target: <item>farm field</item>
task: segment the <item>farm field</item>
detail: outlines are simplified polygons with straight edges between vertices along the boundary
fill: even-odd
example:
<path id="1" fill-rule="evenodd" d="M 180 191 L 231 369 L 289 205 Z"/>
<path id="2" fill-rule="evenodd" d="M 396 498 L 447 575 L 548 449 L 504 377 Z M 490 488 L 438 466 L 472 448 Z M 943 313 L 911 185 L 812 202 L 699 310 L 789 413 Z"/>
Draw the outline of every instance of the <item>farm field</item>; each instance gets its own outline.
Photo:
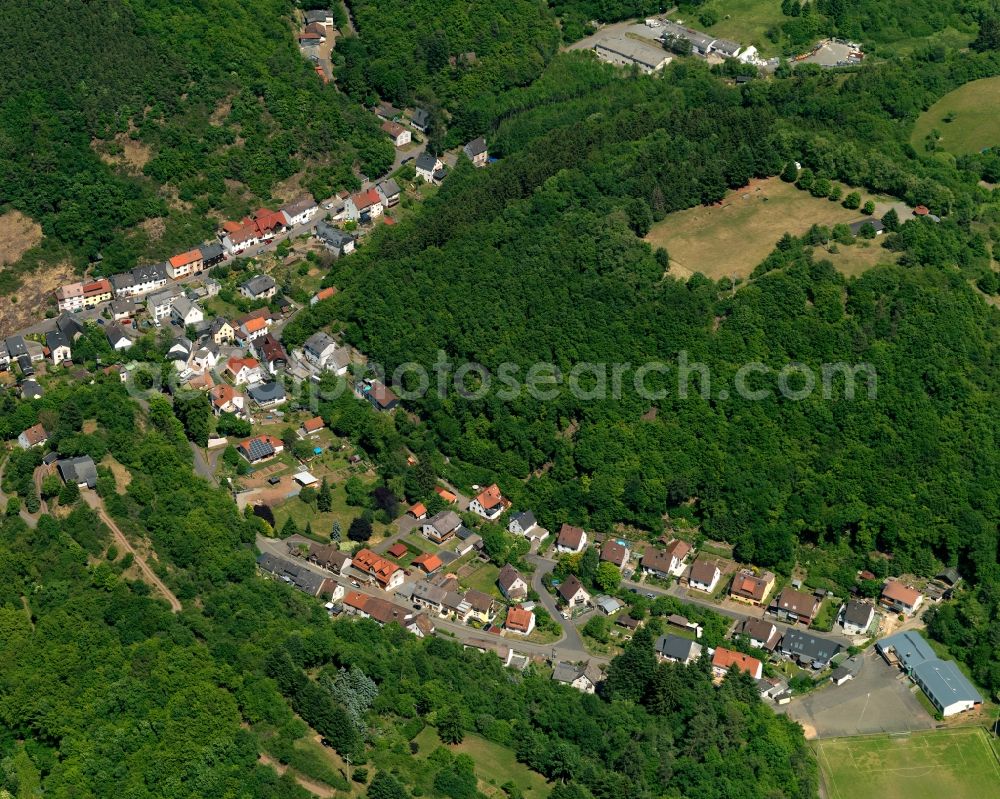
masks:
<path id="1" fill-rule="evenodd" d="M 986 147 L 1000 146 L 1000 76 L 972 81 L 944 96 L 917 119 L 910 139 L 911 145 L 919 152 L 923 152 L 926 138 L 931 131 L 936 129 L 941 135 L 938 146 L 956 156 L 977 152 Z M 954 114 L 954 119 L 949 122 L 944 121 L 947 114 Z"/>
<path id="2" fill-rule="evenodd" d="M 513 751 L 474 734 L 467 734 L 461 744 L 446 746 L 454 753 L 468 754 L 475 762 L 475 770 L 480 783 L 480 789 L 488 795 L 505 796 L 498 787 L 509 781 L 514 783 L 523 793 L 525 799 L 541 799 L 548 796 L 550 790 L 544 777 L 518 762 Z M 427 727 L 414 739 L 419 746 L 419 757 L 425 757 L 440 746 L 445 746 L 439 741 L 435 728 Z"/>
<path id="3" fill-rule="evenodd" d="M 830 739 L 814 743 L 822 775 L 829 799 L 852 799 L 865 796 L 877 796 L 883 799 L 936 799 L 945 795 L 951 799 L 977 799 L 994 794 L 1000 781 L 1000 767 L 986 732 L 979 727 L 899 735 Z"/>
<path id="4" fill-rule="evenodd" d="M 832 226 L 839 223 L 848 223 L 862 218 L 860 211 L 844 209 L 839 203 L 815 197 L 776 177 L 752 182 L 746 187 L 730 192 L 721 204 L 696 207 L 673 213 L 654 225 L 645 238 L 653 247 L 665 246 L 670 256 L 670 275 L 685 280 L 697 271 L 716 281 L 724 277 L 747 277 L 772 250 L 783 234 L 802 235 L 814 224 Z M 863 271 L 862 263 L 852 265 L 852 272 Z M 855 249 L 858 245 L 840 246 L 842 252 Z M 876 216 L 885 212 L 877 206 Z M 869 194 L 862 193 L 863 201 L 869 199 Z M 880 248 L 871 247 L 879 253 L 886 252 Z M 816 257 L 828 257 L 819 252 Z M 835 257 L 830 258 L 837 265 Z"/>

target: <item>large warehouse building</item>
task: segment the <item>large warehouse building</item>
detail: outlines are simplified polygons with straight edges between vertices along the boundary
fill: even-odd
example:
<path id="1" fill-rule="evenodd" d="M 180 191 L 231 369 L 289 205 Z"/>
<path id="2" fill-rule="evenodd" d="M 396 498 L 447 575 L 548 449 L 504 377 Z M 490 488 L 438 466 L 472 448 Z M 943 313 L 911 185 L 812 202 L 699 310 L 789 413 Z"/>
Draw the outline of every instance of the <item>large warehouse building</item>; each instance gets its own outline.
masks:
<path id="1" fill-rule="evenodd" d="M 901 668 L 924 692 L 943 717 L 973 709 L 982 703 L 982 696 L 958 668 L 954 661 L 940 660 L 929 644 L 918 632 L 904 630 L 877 642 L 876 648 L 886 661 Z"/>

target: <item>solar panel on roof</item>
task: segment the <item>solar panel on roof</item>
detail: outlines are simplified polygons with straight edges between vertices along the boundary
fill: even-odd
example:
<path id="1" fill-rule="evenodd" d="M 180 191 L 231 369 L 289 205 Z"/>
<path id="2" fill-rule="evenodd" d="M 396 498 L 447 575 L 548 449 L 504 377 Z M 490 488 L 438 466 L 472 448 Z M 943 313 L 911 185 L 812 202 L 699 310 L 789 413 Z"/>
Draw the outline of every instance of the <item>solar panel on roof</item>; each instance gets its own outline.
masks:
<path id="1" fill-rule="evenodd" d="M 252 459 L 267 457 L 274 454 L 274 449 L 270 443 L 259 439 L 255 439 L 250 442 L 249 453 Z"/>

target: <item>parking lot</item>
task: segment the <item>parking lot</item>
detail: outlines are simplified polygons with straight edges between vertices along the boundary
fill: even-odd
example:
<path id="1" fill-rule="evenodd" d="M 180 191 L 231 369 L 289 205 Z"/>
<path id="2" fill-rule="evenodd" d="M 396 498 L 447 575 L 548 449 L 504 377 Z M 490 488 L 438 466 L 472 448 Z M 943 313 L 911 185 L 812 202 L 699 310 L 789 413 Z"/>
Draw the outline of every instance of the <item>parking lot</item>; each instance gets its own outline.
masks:
<path id="1" fill-rule="evenodd" d="M 856 677 L 840 686 L 830 684 L 804 697 L 794 699 L 784 709 L 788 716 L 802 724 L 808 738 L 824 738 L 876 733 L 912 731 L 933 728 L 934 720 L 911 691 L 912 683 L 896 669 L 891 667 L 870 648 L 860 659 L 862 664 Z"/>

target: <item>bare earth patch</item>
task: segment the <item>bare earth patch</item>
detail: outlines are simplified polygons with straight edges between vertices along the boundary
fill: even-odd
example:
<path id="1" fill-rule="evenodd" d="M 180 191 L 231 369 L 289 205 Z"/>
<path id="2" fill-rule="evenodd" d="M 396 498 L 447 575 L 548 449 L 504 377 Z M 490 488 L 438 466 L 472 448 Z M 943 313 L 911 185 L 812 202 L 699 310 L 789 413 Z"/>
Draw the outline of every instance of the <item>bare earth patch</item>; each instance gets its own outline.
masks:
<path id="1" fill-rule="evenodd" d="M 139 141 L 134 139 L 127 133 L 118 133 L 112 141 L 121 148 L 121 153 L 112 153 L 108 152 L 104 143 L 97 139 L 92 140 L 91 145 L 94 150 L 105 163 L 111 166 L 122 168 L 131 172 L 140 172 L 153 156 L 151 148 Z"/>
<path id="2" fill-rule="evenodd" d="M 41 310 L 47 307 L 55 289 L 68 282 L 78 279 L 69 262 L 61 262 L 57 265 L 41 270 L 21 275 L 22 285 L 12 295 L 0 295 L 0 335 L 6 336 L 39 320 Z"/>
<path id="3" fill-rule="evenodd" d="M 40 226 L 28 217 L 18 211 L 14 210 L 0 216 L 0 265 L 4 265 L 14 263 L 19 260 L 24 253 L 42 240 L 43 234 Z"/>

